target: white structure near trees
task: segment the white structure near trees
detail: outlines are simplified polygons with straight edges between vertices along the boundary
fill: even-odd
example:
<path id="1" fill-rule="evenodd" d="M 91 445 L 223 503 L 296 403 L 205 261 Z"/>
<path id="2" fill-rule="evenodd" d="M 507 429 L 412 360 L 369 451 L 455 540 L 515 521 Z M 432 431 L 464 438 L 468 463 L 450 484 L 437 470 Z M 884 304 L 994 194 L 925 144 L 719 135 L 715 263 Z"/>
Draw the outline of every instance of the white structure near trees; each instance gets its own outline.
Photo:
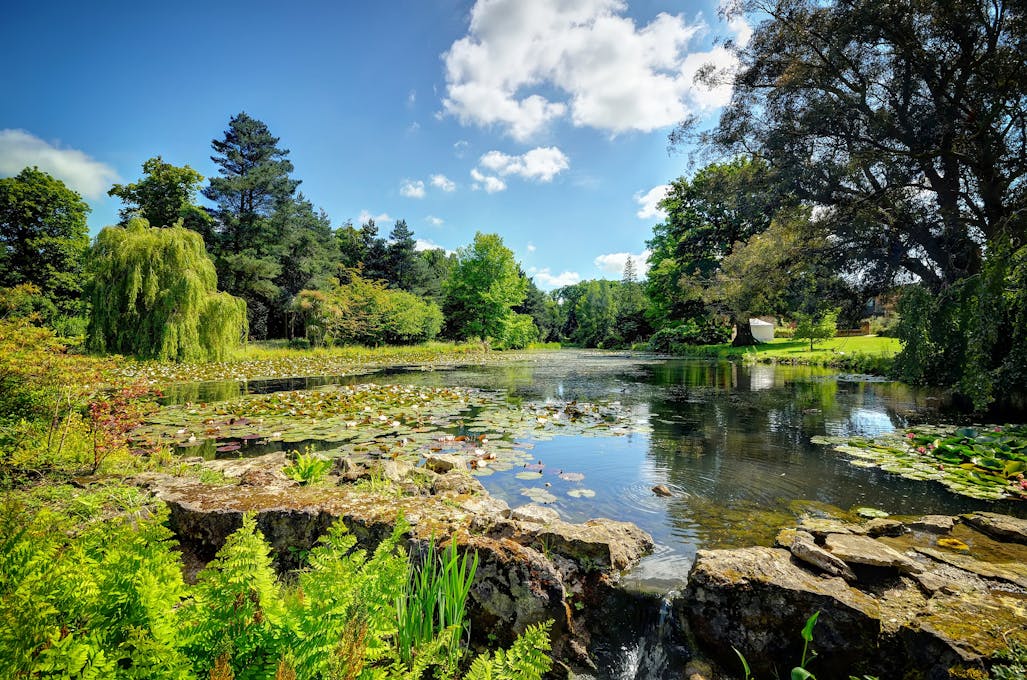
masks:
<path id="1" fill-rule="evenodd" d="M 755 318 L 749 318 L 749 324 L 752 335 L 757 342 L 767 342 L 774 339 L 775 325 L 772 323 Z"/>

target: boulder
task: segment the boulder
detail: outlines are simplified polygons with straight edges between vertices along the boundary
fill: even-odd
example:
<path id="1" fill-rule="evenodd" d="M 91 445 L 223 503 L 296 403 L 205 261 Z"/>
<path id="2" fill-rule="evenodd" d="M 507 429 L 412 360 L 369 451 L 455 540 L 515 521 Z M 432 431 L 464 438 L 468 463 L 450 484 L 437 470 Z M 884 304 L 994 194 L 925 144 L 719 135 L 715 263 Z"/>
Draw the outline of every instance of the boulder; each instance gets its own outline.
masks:
<path id="1" fill-rule="evenodd" d="M 968 555 L 959 554 L 926 547 L 915 547 L 916 551 L 940 562 L 948 564 L 986 579 L 1006 582 L 1027 589 L 1027 565 L 1015 562 L 998 563 L 982 561 Z"/>
<path id="2" fill-rule="evenodd" d="M 657 496 L 664 497 L 669 497 L 673 495 L 671 490 L 665 485 L 661 484 L 652 487 L 651 489 L 653 493 Z"/>
<path id="3" fill-rule="evenodd" d="M 884 518 L 874 518 L 865 523 L 864 527 L 868 535 L 872 537 L 888 536 L 893 537 L 902 535 L 906 527 L 900 522 L 896 520 Z"/>
<path id="4" fill-rule="evenodd" d="M 526 504 L 513 509 L 509 510 L 506 516 L 515 520 L 537 524 L 547 524 L 560 519 L 559 513 L 554 509 L 541 506 L 534 504 Z"/>
<path id="5" fill-rule="evenodd" d="M 906 523 L 907 527 L 914 531 L 939 534 L 949 533 L 953 528 L 956 518 L 945 515 L 926 515 Z"/>
<path id="6" fill-rule="evenodd" d="M 451 454 L 432 454 L 425 457 L 425 461 L 424 466 L 430 470 L 442 474 L 446 473 L 452 470 L 467 470 L 467 464 L 462 456 Z"/>
<path id="7" fill-rule="evenodd" d="M 434 476 L 431 486 L 431 492 L 436 495 L 458 496 L 463 495 L 486 495 L 486 490 L 478 479 L 463 471 L 454 469 L 444 474 Z"/>
<path id="8" fill-rule="evenodd" d="M 772 675 L 772 668 L 799 659 L 802 641 L 799 633 L 808 617 L 817 611 L 821 612 L 814 637 L 819 655 L 817 673 L 823 677 L 844 677 L 864 671 L 878 646 L 880 607 L 874 599 L 849 586 L 840 578 L 824 578 L 814 575 L 794 562 L 788 550 L 755 547 L 732 550 L 702 550 L 698 552 L 683 595 L 677 602 L 696 637 L 728 668 L 738 668 L 732 646 L 745 655 L 755 675 Z"/>
<path id="9" fill-rule="evenodd" d="M 975 512 L 961 516 L 963 521 L 984 533 L 1001 541 L 1023 544 L 1027 544 L 1027 520 L 989 512 Z"/>
<path id="10" fill-rule="evenodd" d="M 825 547 L 836 557 L 851 565 L 857 565 L 888 569 L 894 569 L 901 573 L 917 573 L 924 571 L 922 567 L 914 561 L 876 539 L 849 534 L 829 534 L 825 539 Z"/>

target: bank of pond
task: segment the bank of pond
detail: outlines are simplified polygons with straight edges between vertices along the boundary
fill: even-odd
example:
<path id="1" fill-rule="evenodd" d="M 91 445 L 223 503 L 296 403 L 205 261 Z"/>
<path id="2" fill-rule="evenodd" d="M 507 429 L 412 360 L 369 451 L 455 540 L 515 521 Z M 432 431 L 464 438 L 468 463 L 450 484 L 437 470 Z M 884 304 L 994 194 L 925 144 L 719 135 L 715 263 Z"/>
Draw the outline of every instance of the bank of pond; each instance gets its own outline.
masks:
<path id="1" fill-rule="evenodd" d="M 126 436 L 144 464 L 121 474 L 75 478 L 74 484 L 114 496 L 92 502 L 90 492 L 20 478 L 5 517 L 29 528 L 11 535 L 84 537 L 67 575 L 90 569 L 88 590 L 137 597 L 102 575 L 120 563 L 151 566 L 178 585 L 172 590 L 182 602 L 241 597 L 248 613 L 242 628 L 258 624 L 280 647 L 262 647 L 262 671 L 239 661 L 251 638 L 234 638 L 222 652 L 183 662 L 183 676 L 270 677 L 299 668 L 282 650 L 314 642 L 301 623 L 281 623 L 298 614 L 290 598 L 338 597 L 331 616 L 368 623 L 361 644 L 337 630 L 313 677 L 373 677 L 414 672 L 413 659 L 398 652 L 399 613 L 378 621 L 351 607 L 358 595 L 302 586 L 319 569 L 366 569 L 356 562 L 333 563 L 359 546 L 370 565 L 401 555 L 400 584 L 416 582 L 429 544 L 451 545 L 480 561 L 466 587 L 468 629 L 457 648 L 506 648 L 534 660 L 545 636 L 530 625 L 551 621 L 552 656 L 564 673 L 601 678 L 679 678 L 686 666 L 700 674 L 738 673 L 732 645 L 763 673 L 789 663 L 803 622 L 817 609 L 822 678 L 844 671 L 888 677 L 939 677 L 942 668 L 984 669 L 1007 644 L 1000 632 L 970 637 L 955 629 L 960 617 L 1026 631 L 1027 557 L 1016 538 L 1027 512 L 1027 429 L 1011 423 L 970 423 L 942 393 L 830 368 L 573 350 L 496 355 L 471 348 L 462 353 L 335 361 L 323 354 L 316 364 L 266 357 L 264 366 L 215 365 L 193 374 L 155 364 L 127 364 L 119 369 L 162 389 L 161 402 Z M 65 595 L 46 597 L 36 631 L 13 634 L 7 644 L 37 643 L 21 651 L 19 673 L 34 678 L 65 638 L 83 660 L 96 652 L 83 641 L 107 610 Z M 29 577 L 51 584 L 35 568 L 76 542 L 53 538 L 26 563 L 11 556 L 32 551 L 31 542 L 5 544 L 11 571 L 5 610 L 13 618 L 13 596 Z M 446 624 L 421 638 L 429 673 L 469 675 L 474 654 L 443 652 Z M 258 603 L 233 591 L 226 549 L 243 542 L 260 567 Z M 179 552 L 144 559 L 100 538 L 109 523 L 125 538 L 137 530 L 144 543 L 178 541 Z M 329 658 L 364 659 L 331 672 Z M 1008 517 L 1013 533 L 999 535 L 994 517 Z M 67 632 L 52 622 L 80 616 Z M 273 612 L 259 602 L 285 597 Z M 774 613 L 760 599 L 783 603 Z M 514 649 L 521 631 L 534 631 Z"/>

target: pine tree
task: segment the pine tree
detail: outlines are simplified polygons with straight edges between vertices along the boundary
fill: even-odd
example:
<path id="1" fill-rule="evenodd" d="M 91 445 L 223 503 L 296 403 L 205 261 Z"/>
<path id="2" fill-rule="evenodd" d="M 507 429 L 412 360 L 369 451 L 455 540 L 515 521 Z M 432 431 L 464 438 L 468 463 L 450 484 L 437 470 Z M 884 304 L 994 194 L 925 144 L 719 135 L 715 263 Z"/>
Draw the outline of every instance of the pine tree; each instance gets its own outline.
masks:
<path id="1" fill-rule="evenodd" d="M 416 242 L 405 220 L 399 219 L 390 233 L 386 253 L 388 268 L 388 281 L 392 286 L 412 292 L 417 286 L 418 260 L 416 249 Z"/>
<path id="2" fill-rule="evenodd" d="M 632 258 L 629 255 L 626 259 L 622 276 L 622 281 L 629 284 L 637 282 L 637 277 L 635 264 Z"/>
<path id="3" fill-rule="evenodd" d="M 204 196 L 218 205 L 213 213 L 217 220 L 220 238 L 219 251 L 240 252 L 245 248 L 255 248 L 260 255 L 268 244 L 262 222 L 284 203 L 292 198 L 300 181 L 289 178 L 294 166 L 287 158 L 289 151 L 278 147 L 279 138 L 272 136 L 266 124 L 242 112 L 232 118 L 222 140 L 212 140 L 212 146 L 216 154 L 210 158 L 219 168 L 219 176 L 211 179 L 209 185 L 203 192 Z"/>

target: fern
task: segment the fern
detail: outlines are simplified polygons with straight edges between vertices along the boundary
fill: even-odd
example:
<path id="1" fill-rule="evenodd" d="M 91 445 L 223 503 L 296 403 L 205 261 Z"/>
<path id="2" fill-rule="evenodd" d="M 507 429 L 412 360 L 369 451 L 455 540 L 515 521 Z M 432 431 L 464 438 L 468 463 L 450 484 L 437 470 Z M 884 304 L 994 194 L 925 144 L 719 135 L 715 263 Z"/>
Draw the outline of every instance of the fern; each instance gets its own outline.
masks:
<path id="1" fill-rule="evenodd" d="M 537 680 L 552 668 L 552 661 L 549 655 L 550 645 L 549 637 L 552 621 L 530 626 L 517 638 L 509 650 L 498 649 L 493 656 L 487 651 L 475 658 L 465 676 L 465 680 Z"/>
<path id="2" fill-rule="evenodd" d="M 181 618 L 186 642 L 184 646 L 198 675 L 207 675 L 219 656 L 228 653 L 234 675 L 237 680 L 273 678 L 283 651 L 284 615 L 282 599 L 269 554 L 270 548 L 258 531 L 253 514 L 245 514 L 241 528 L 230 535 L 216 557 L 200 574 L 192 597 L 182 609 Z"/>
<path id="3" fill-rule="evenodd" d="M 304 484 L 309 485 L 318 483 L 325 477 L 333 465 L 330 461 L 312 453 L 298 453 L 294 463 L 283 468 L 282 472 L 289 477 Z"/>

